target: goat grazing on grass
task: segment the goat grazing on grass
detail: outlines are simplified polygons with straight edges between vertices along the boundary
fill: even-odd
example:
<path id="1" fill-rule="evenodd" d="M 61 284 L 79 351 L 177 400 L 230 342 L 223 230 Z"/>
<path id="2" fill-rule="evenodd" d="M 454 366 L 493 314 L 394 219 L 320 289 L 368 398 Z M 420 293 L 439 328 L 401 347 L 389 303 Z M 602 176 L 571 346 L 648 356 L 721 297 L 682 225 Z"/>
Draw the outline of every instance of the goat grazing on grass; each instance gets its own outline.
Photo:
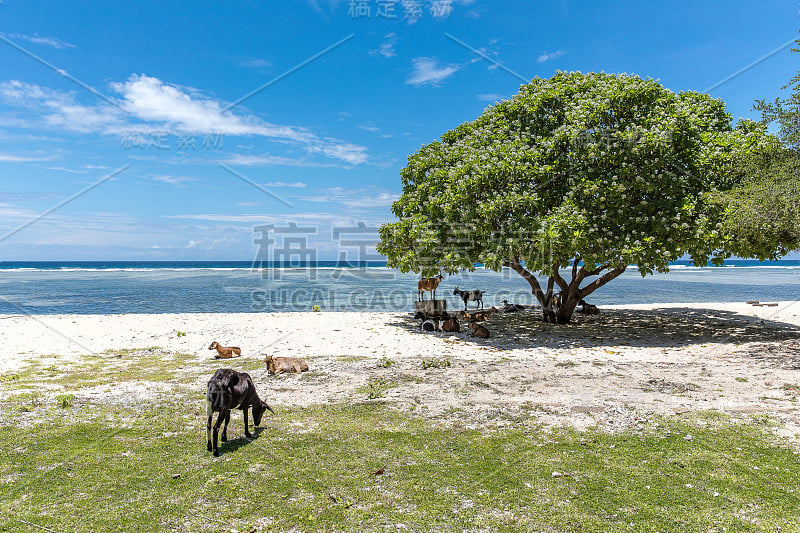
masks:
<path id="1" fill-rule="evenodd" d="M 476 290 L 464 291 L 456 287 L 453 292 L 453 295 L 457 295 L 463 300 L 464 304 L 464 310 L 467 311 L 467 301 L 476 301 L 476 309 L 483 308 L 483 302 L 482 297 L 485 291 Z"/>
<path id="2" fill-rule="evenodd" d="M 468 326 L 474 331 L 469 335 L 473 337 L 485 338 L 489 338 L 490 334 L 488 329 L 480 325 L 473 321 L 469 321 Z"/>
<path id="3" fill-rule="evenodd" d="M 219 343 L 215 341 L 209 346 L 209 350 L 217 350 L 218 354 L 214 359 L 225 359 L 232 358 L 237 356 L 241 356 L 241 349 L 238 347 L 222 347 Z"/>
<path id="4" fill-rule="evenodd" d="M 431 299 L 435 301 L 435 295 L 436 289 L 441 281 L 445 278 L 440 274 L 430 278 L 423 278 L 418 281 L 418 301 L 424 301 L 424 292 L 428 291 L 432 292 Z"/>
<path id="5" fill-rule="evenodd" d="M 248 409 L 252 408 L 254 426 L 260 426 L 263 414 L 267 410 L 274 414 L 272 408 L 258 397 L 255 387 L 251 378 L 247 373 L 242 373 L 229 369 L 218 369 L 208 382 L 206 399 L 207 405 L 207 450 L 212 451 L 215 457 L 219 457 L 218 444 L 218 434 L 220 426 L 224 422 L 221 439 L 223 443 L 227 441 L 227 427 L 230 420 L 230 413 L 232 409 L 243 410 L 245 437 L 250 438 L 252 437 L 248 427 Z M 213 429 L 213 447 L 212 444 L 212 416 L 215 411 L 219 413 Z"/>
<path id="6" fill-rule="evenodd" d="M 302 359 L 290 357 L 274 357 L 271 355 L 267 355 L 265 359 L 268 372 L 271 375 L 286 373 L 296 373 L 298 374 L 309 370 L 308 364 Z"/>

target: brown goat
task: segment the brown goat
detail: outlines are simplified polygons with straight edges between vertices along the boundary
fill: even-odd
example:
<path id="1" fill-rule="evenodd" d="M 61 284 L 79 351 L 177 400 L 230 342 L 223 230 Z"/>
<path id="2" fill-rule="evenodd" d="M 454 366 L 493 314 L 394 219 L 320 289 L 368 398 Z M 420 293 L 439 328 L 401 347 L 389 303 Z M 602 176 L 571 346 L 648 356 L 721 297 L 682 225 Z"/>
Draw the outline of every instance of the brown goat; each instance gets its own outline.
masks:
<path id="1" fill-rule="evenodd" d="M 473 321 L 477 322 L 484 321 L 493 313 L 498 311 L 494 306 L 487 310 L 471 313 L 464 311 L 459 312 L 462 317 L 463 318 L 468 321 Z"/>
<path id="2" fill-rule="evenodd" d="M 441 325 L 441 330 L 445 332 L 460 332 L 460 325 L 456 317 L 450 317 L 444 321 Z"/>
<path id="3" fill-rule="evenodd" d="M 435 300 L 435 295 L 436 289 L 441 281 L 445 278 L 440 274 L 430 278 L 423 278 L 418 281 L 418 300 L 424 301 L 424 291 L 430 291 L 432 294 L 431 298 Z"/>
<path id="4" fill-rule="evenodd" d="M 489 330 L 483 326 L 480 325 L 473 321 L 469 321 L 468 326 L 474 331 L 469 335 L 473 337 L 485 338 L 489 338 L 490 334 Z"/>
<path id="5" fill-rule="evenodd" d="M 209 350 L 217 350 L 218 354 L 214 359 L 225 359 L 232 358 L 236 356 L 241 356 L 241 349 L 238 347 L 222 347 L 219 343 L 215 341 L 210 345 Z"/>
<path id="6" fill-rule="evenodd" d="M 298 374 L 309 370 L 308 364 L 302 359 L 290 357 L 274 357 L 270 355 L 266 355 L 265 361 L 269 374 L 272 375 L 286 373 L 296 373 Z"/>

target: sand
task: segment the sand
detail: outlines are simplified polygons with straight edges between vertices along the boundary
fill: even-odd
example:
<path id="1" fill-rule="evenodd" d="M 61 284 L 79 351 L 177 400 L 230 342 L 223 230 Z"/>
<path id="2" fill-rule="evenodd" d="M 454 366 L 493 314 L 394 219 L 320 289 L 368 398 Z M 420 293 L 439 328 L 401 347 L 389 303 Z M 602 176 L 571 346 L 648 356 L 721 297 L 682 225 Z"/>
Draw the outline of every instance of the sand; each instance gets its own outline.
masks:
<path id="1" fill-rule="evenodd" d="M 83 356 L 112 350 L 156 348 L 161 351 L 194 354 L 198 365 L 206 365 L 216 352 L 207 350 L 212 341 L 242 347 L 243 358 L 219 362 L 220 367 L 262 360 L 264 355 L 304 357 L 312 370 L 302 375 L 267 376 L 266 370 L 250 370 L 262 395 L 274 406 L 305 406 L 324 403 L 376 401 L 446 424 L 468 427 L 503 427 L 521 423 L 615 430 L 641 426 L 652 416 L 712 410 L 738 417 L 766 414 L 777 422 L 776 432 L 791 440 L 800 441 L 800 302 L 780 302 L 777 307 L 756 307 L 743 303 L 664 304 L 603 307 L 600 316 L 577 316 L 574 325 L 558 326 L 539 322 L 539 312 L 497 313 L 485 323 L 493 335 L 488 339 L 476 339 L 461 333 L 423 333 L 409 315 L 393 313 L 324 313 L 25 316 L 0 316 L 0 372 L 12 372 L 48 354 L 57 356 L 51 361 L 79 361 Z M 449 360 L 450 367 L 422 369 L 424 359 Z M 200 397 L 207 377 L 198 373 L 196 388 Z M 368 400 L 369 382 L 376 385 L 380 397 Z M 163 384 L 144 384 L 140 386 L 161 391 Z"/>

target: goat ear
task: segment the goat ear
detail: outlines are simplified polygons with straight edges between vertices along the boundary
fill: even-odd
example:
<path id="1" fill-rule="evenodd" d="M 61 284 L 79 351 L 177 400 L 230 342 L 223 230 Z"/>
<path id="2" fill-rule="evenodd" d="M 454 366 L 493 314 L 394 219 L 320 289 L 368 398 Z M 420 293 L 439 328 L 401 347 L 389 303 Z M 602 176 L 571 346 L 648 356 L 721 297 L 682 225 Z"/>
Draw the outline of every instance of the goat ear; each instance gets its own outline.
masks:
<path id="1" fill-rule="evenodd" d="M 228 387 L 232 388 L 236 386 L 237 385 L 239 381 L 239 377 L 238 376 L 234 374 L 235 375 L 231 375 L 228 383 Z"/>

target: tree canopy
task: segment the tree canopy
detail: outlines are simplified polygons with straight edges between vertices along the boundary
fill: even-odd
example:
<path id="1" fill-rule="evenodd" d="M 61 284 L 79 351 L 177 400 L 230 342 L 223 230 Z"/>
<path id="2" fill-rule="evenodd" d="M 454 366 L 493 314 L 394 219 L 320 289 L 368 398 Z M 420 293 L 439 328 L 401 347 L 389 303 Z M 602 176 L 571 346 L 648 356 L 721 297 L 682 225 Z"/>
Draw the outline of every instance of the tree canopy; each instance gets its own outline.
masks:
<path id="1" fill-rule="evenodd" d="M 728 190 L 742 181 L 742 167 L 734 163 L 752 153 L 774 150 L 778 141 L 752 120 L 733 125 L 722 101 L 696 92 L 673 93 L 655 81 L 630 75 L 559 73 L 548 79 L 534 78 L 513 97 L 490 106 L 476 120 L 462 124 L 411 155 L 401 174 L 403 194 L 391 207 L 399 221 L 382 226 L 378 250 L 388 257 L 389 266 L 430 275 L 440 271 L 450 274 L 482 264 L 496 271 L 508 265 L 526 279 L 543 307 L 546 320 L 568 322 L 578 301 L 624 272 L 628 265 L 636 265 L 642 275 L 667 271 L 671 261 L 688 254 L 695 263 L 720 262 L 729 255 L 725 237 L 719 229 L 724 208 L 707 198 L 709 192 Z M 551 305 L 554 285 L 561 289 L 558 306 Z M 549 277 L 544 291 L 535 275 Z M 571 266 L 571 275 L 560 272 Z"/>
<path id="2" fill-rule="evenodd" d="M 737 256 L 762 259 L 774 259 L 794 250 L 800 249 L 800 217 L 797 212 L 800 207 L 800 71 L 782 89 L 790 88 L 792 92 L 788 98 L 782 99 L 778 98 L 772 103 L 757 101 L 754 109 L 762 111 L 762 125 L 778 124 L 778 137 L 784 142 L 784 149 L 778 153 L 762 154 L 758 157 L 741 160 L 739 164 L 747 179 L 735 188 L 714 197 L 725 209 L 725 218 L 721 229 L 729 236 L 731 248 Z M 800 52 L 800 49 L 794 48 L 792 52 Z"/>
<path id="3" fill-rule="evenodd" d="M 800 150 L 800 71 L 781 89 L 791 89 L 791 93 L 788 98 L 777 98 L 771 102 L 760 100 L 756 101 L 755 109 L 762 112 L 762 122 L 766 124 L 777 123 L 778 127 L 778 135 L 785 144 L 787 148 L 796 152 Z M 795 53 L 800 52 L 800 48 L 792 48 L 791 52 Z M 796 43 L 800 44 L 800 39 Z"/>

